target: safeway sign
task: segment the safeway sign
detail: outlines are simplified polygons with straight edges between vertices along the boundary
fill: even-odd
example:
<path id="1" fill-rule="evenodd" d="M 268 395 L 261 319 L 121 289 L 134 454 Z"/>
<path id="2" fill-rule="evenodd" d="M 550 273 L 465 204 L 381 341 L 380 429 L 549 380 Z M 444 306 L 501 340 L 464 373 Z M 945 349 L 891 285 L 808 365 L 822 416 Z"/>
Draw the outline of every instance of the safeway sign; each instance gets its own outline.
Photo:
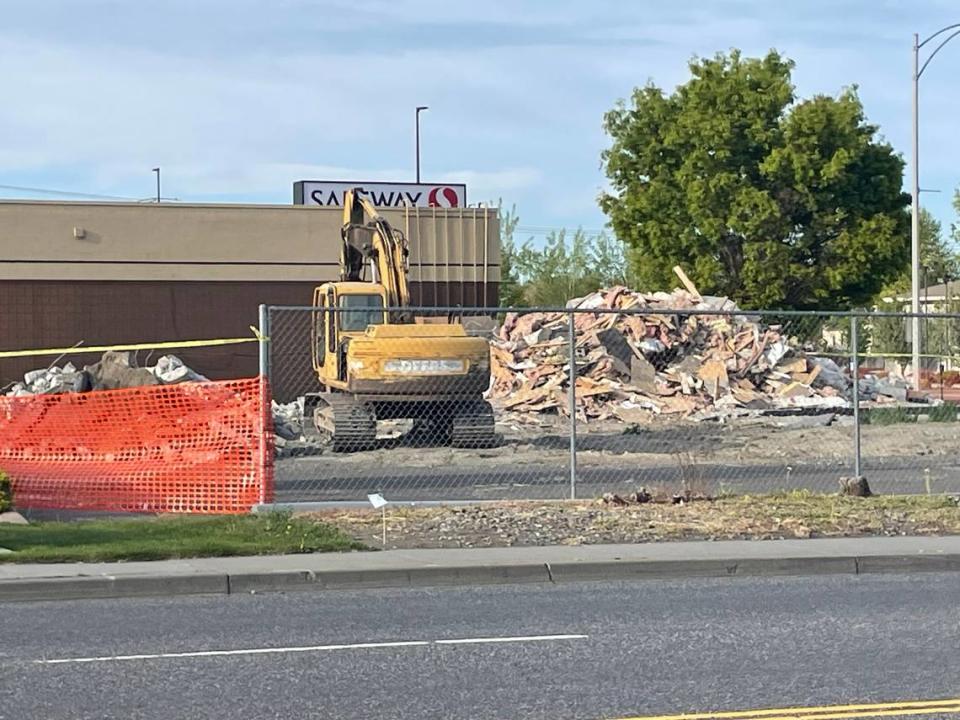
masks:
<path id="1" fill-rule="evenodd" d="M 361 188 L 361 192 L 372 200 L 376 207 L 466 207 L 466 184 L 432 184 L 320 181 L 299 181 L 294 184 L 294 204 L 342 207 L 346 191 L 355 188 Z"/>

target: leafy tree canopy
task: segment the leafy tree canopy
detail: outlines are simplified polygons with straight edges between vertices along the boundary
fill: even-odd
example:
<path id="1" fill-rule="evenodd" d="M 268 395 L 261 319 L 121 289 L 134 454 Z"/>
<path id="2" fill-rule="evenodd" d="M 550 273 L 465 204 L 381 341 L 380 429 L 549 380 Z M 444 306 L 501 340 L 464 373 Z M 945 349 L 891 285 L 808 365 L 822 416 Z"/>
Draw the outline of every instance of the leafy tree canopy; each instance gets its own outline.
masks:
<path id="1" fill-rule="evenodd" d="M 902 191 L 903 162 L 888 144 L 877 139 L 877 127 L 868 123 L 854 87 L 834 97 L 818 96 L 797 102 L 791 80 L 792 62 L 772 51 L 762 58 L 743 58 L 737 50 L 690 62 L 691 79 L 670 95 L 652 84 L 635 90 L 630 105 L 621 102 L 605 116 L 604 126 L 612 144 L 601 156 L 612 189 L 599 200 L 618 238 L 632 246 L 633 270 L 642 288 L 657 289 L 673 287 L 672 266 L 680 264 L 704 292 L 728 295 L 746 308 L 844 308 L 868 303 L 882 287 L 899 276 L 909 261 L 908 198 Z"/>
<path id="2" fill-rule="evenodd" d="M 920 252 L 921 284 L 932 285 L 951 280 L 960 280 L 960 258 L 957 254 L 954 243 L 958 241 L 956 224 L 952 226 L 951 240 L 944 238 L 941 224 L 928 210 L 920 208 Z M 911 287 L 911 271 L 908 264 L 896 279 L 883 288 L 880 294 L 885 297 L 908 293 Z"/>

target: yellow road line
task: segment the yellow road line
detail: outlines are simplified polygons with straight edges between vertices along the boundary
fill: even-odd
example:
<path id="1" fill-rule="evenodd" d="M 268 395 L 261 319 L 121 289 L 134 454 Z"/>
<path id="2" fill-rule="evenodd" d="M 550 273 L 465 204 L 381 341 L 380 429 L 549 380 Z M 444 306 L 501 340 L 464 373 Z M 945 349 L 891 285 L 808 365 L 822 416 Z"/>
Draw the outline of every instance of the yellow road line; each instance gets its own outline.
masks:
<path id="1" fill-rule="evenodd" d="M 867 704 L 776 708 L 650 716 L 636 716 L 620 718 L 619 720 L 783 720 L 801 718 L 807 720 L 839 720 L 843 718 L 877 717 L 901 715 L 911 715 L 960 712 L 960 698 L 917 701 L 902 701 Z"/>
<path id="2" fill-rule="evenodd" d="M 796 714 L 775 716 L 768 716 L 766 720 L 799 720 L 805 718 L 812 718 L 816 720 L 836 720 L 856 718 L 895 717 L 918 715 L 960 713 L 960 704 L 954 704 L 928 708 L 898 709 L 867 711 L 851 711 L 842 713 L 807 715 L 800 715 Z"/>

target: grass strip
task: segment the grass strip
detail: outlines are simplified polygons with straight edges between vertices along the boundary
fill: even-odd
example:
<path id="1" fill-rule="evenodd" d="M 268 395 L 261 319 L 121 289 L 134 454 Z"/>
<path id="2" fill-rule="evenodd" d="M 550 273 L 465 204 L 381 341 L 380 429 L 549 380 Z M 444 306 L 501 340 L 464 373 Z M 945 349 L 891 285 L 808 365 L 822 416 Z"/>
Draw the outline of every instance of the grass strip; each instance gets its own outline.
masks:
<path id="1" fill-rule="evenodd" d="M 294 517 L 288 513 L 276 512 L 252 515 L 222 516 L 169 516 L 90 520 L 67 522 L 40 522 L 28 525 L 0 525 L 0 547 L 14 552 L 0 554 L 0 562 L 31 563 L 56 562 L 89 562 L 149 560 L 184 558 L 351 551 L 366 549 L 364 545 L 330 524 L 302 517 Z"/>

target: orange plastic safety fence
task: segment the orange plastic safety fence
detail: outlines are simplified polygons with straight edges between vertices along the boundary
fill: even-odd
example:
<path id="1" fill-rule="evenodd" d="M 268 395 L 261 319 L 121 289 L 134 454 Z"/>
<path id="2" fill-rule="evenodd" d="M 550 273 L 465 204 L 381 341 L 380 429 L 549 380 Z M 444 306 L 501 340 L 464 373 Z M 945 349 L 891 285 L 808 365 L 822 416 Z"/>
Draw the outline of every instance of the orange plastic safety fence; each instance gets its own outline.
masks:
<path id="1" fill-rule="evenodd" d="M 0 469 L 11 477 L 16 507 L 143 512 L 224 513 L 248 512 L 254 504 L 273 501 L 272 436 L 269 390 L 260 378 L 233 381 L 192 383 L 77 394 L 0 398 Z"/>

